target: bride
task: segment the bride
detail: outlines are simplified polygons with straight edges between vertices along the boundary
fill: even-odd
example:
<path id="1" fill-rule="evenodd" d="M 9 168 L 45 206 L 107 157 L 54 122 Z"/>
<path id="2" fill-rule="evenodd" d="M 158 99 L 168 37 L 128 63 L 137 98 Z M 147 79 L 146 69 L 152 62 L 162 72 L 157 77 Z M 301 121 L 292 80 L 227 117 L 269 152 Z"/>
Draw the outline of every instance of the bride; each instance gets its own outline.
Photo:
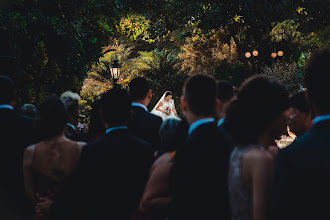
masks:
<path id="1" fill-rule="evenodd" d="M 175 107 L 174 101 L 172 98 L 172 94 L 170 91 L 166 91 L 156 105 L 151 112 L 152 113 L 159 116 L 164 120 L 170 118 L 177 118 L 177 113 Z"/>

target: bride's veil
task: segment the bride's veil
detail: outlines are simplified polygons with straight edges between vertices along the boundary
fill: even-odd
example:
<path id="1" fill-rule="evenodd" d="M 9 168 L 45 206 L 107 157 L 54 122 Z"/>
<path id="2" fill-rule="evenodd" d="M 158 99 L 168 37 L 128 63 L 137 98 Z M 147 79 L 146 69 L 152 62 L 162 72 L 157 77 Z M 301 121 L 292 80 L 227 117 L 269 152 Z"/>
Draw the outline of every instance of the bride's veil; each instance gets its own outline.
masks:
<path id="1" fill-rule="evenodd" d="M 168 91 L 165 91 L 165 93 L 163 95 L 154 107 L 151 112 L 152 113 L 156 115 L 160 116 L 162 113 L 157 110 L 156 109 L 159 104 L 163 99 L 164 101 L 165 95 Z"/>

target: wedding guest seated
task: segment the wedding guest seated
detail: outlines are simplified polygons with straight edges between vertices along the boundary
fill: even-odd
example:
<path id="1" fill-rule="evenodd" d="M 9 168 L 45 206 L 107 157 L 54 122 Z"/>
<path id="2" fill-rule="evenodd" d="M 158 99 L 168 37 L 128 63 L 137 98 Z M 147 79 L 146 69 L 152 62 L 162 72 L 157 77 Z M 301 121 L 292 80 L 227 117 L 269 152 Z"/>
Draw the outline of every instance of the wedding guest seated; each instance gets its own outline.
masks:
<path id="1" fill-rule="evenodd" d="M 80 96 L 76 93 L 70 92 L 72 91 L 66 91 L 60 97 L 64 104 L 67 110 L 69 117 L 68 124 L 67 122 L 67 127 L 66 136 L 70 139 L 74 141 L 82 141 L 86 142 L 87 141 L 87 137 L 88 136 L 83 133 L 79 133 L 76 127 L 78 125 L 79 117 L 79 104 Z"/>
<path id="2" fill-rule="evenodd" d="M 51 202 L 60 194 L 62 189 L 65 185 L 76 166 L 79 160 L 81 150 L 85 143 L 81 142 L 74 142 L 65 137 L 65 130 L 68 119 L 68 115 L 65 107 L 60 98 L 53 96 L 47 98 L 40 104 L 36 123 L 38 132 L 42 139 L 42 141 L 36 144 L 30 146 L 25 150 L 23 164 L 24 181 L 26 194 L 35 206 L 36 213 L 35 215 L 35 219 L 51 219 L 49 210 Z"/>
<path id="3" fill-rule="evenodd" d="M 289 146 L 280 150 L 277 158 L 274 188 L 272 215 L 273 219 L 280 220 L 297 219 L 301 220 L 318 219 L 330 219 L 329 206 L 327 202 L 330 197 L 330 135 L 330 91 L 328 88 L 330 80 L 329 68 L 330 54 L 330 48 L 325 48 L 314 52 L 305 64 L 303 71 L 305 84 L 307 89 L 306 96 L 315 117 L 313 120 L 313 126 L 306 134 L 300 137 Z"/>
<path id="4" fill-rule="evenodd" d="M 290 131 L 294 133 L 297 137 L 299 137 L 306 133 L 312 126 L 312 112 L 308 103 L 307 103 L 306 97 L 306 92 L 304 91 L 300 91 L 295 93 L 289 98 L 289 110 L 290 114 L 289 119 L 289 127 Z"/>
<path id="5" fill-rule="evenodd" d="M 33 207 L 29 205 L 29 201 L 24 192 L 24 187 L 22 171 L 22 161 L 25 148 L 37 141 L 35 130 L 33 127 L 33 120 L 30 118 L 17 113 L 14 109 L 18 95 L 14 81 L 9 76 L 0 75 L 0 131 L 1 151 L 0 170 L 2 177 L 0 183 L 0 219 L 17 219 L 22 220 L 27 219 L 31 219 L 33 214 Z"/>
<path id="6" fill-rule="evenodd" d="M 144 78 L 138 77 L 132 80 L 129 84 L 129 93 L 132 99 L 132 109 L 134 113 L 129 121 L 128 126 L 129 130 L 136 136 L 152 144 L 155 151 L 161 150 L 161 141 L 159 135 L 159 129 L 162 123 L 162 119 L 160 117 L 150 113 L 147 108 L 148 105 L 152 97 L 152 93 L 150 89 L 148 81 Z"/>
<path id="7" fill-rule="evenodd" d="M 32 104 L 25 104 L 21 107 L 20 112 L 20 113 L 34 119 L 36 117 L 37 113 L 37 108 Z"/>
<path id="8" fill-rule="evenodd" d="M 174 162 L 170 176 L 171 182 L 170 187 L 173 201 L 170 210 L 169 219 L 229 219 L 230 217 L 228 194 L 228 186 L 227 182 L 229 158 L 231 146 L 227 139 L 218 131 L 217 124 L 215 120 L 216 96 L 216 82 L 214 78 L 206 75 L 197 74 L 191 77 L 185 82 L 181 99 L 181 108 L 184 116 L 189 124 L 188 137 L 185 144 L 178 149 L 174 158 Z"/>
<path id="9" fill-rule="evenodd" d="M 229 168 L 229 190 L 232 219 L 260 220 L 269 219 L 270 200 L 274 161 L 278 148 L 275 144 L 275 139 L 278 139 L 286 129 L 288 117 L 287 113 L 288 103 L 288 93 L 284 86 L 275 81 L 262 77 L 252 77 L 245 81 L 239 89 L 237 99 L 233 100 L 228 108 L 226 119 L 224 123 L 225 128 L 229 132 L 236 147 L 232 150 Z"/>
<path id="10" fill-rule="evenodd" d="M 116 88 L 110 90 L 102 95 L 101 100 L 101 104 L 102 120 L 106 129 L 106 135 L 97 141 L 88 145 L 83 148 L 79 165 L 73 182 L 66 192 L 63 197 L 56 201 L 52 210 L 56 215 L 55 219 L 73 219 L 72 214 L 78 213 L 81 219 L 115 219 L 130 220 L 133 213 L 137 210 L 139 202 L 149 175 L 149 171 L 154 159 L 152 148 L 150 144 L 132 135 L 127 128 L 127 124 L 131 114 L 131 100 L 126 90 Z"/>

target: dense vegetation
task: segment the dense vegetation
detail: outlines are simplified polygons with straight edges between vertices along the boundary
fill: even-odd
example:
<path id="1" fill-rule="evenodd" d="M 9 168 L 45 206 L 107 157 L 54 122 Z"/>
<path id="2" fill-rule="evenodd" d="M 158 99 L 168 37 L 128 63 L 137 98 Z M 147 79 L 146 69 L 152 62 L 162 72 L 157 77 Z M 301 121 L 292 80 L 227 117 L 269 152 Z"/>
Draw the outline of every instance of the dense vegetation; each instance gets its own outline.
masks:
<path id="1" fill-rule="evenodd" d="M 264 74 L 282 81 L 292 91 L 297 90 L 302 83 L 302 74 L 301 69 L 305 60 L 312 51 L 323 46 L 330 46 L 330 0 L 240 0 L 236 1 L 206 0 L 51 0 L 7 0 L 0 3 L 0 32 L 1 48 L 0 52 L 1 74 L 11 75 L 18 83 L 21 103 L 29 102 L 37 104 L 46 96 L 52 93 L 59 94 L 67 89 L 82 93 L 84 110 L 87 112 L 92 101 L 112 86 L 109 71 L 109 66 L 113 58 L 117 57 L 123 67 L 120 82 L 125 88 L 131 79 L 137 76 L 144 76 L 150 80 L 154 93 L 152 104 L 167 90 L 173 90 L 177 102 L 185 78 L 189 75 L 202 72 L 214 75 L 218 79 L 229 79 L 237 86 L 247 77 L 254 74 Z M 269 54 L 283 50 L 283 55 L 272 58 Z M 250 58 L 245 57 L 245 52 L 250 52 Z M 259 52 L 257 56 L 252 55 L 255 50 Z"/>

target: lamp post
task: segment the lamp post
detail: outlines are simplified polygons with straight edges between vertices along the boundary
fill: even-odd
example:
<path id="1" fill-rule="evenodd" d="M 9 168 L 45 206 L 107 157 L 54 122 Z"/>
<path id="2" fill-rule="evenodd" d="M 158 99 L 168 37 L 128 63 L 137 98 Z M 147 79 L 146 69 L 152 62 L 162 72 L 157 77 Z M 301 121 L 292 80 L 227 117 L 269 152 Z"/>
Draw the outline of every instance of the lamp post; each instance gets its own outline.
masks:
<path id="1" fill-rule="evenodd" d="M 251 57 L 251 53 L 250 52 L 246 52 L 245 55 L 246 58 L 250 58 Z"/>
<path id="2" fill-rule="evenodd" d="M 257 57 L 259 53 L 257 50 L 254 50 L 252 53 L 248 51 L 245 53 L 245 57 L 248 59 L 252 58 L 250 59 L 253 59 L 247 62 L 250 64 L 251 68 L 251 74 L 255 74 L 256 68 L 255 57 Z"/>
<path id="3" fill-rule="evenodd" d="M 284 55 L 283 51 L 278 51 L 277 55 L 280 57 L 282 57 Z"/>
<path id="4" fill-rule="evenodd" d="M 277 56 L 278 59 L 283 58 L 284 52 L 280 50 L 280 52 L 279 50 L 276 54 L 276 52 L 272 52 L 271 55 L 271 56 L 273 59 L 273 63 L 274 65 L 274 61 Z"/>
<path id="5" fill-rule="evenodd" d="M 118 87 L 119 86 L 117 82 L 120 77 L 121 73 L 121 68 L 122 68 L 117 59 L 114 59 L 112 62 L 112 63 L 110 67 L 111 78 L 113 79 L 114 85 Z"/>

